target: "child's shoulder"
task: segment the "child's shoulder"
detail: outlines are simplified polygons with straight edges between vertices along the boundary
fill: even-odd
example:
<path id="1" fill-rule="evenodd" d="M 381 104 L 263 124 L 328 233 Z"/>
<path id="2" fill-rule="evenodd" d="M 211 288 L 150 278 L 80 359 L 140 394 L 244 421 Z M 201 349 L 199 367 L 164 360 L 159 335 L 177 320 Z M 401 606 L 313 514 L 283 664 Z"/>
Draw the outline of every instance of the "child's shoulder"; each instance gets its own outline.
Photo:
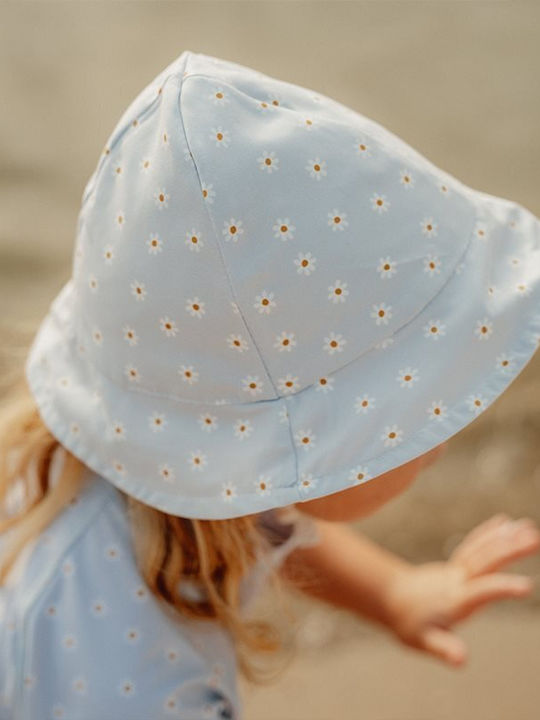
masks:
<path id="1" fill-rule="evenodd" d="M 129 523 L 122 494 L 103 477 L 92 473 L 74 502 L 60 513 L 33 545 L 27 562 L 11 595 L 0 596 L 11 642 L 4 643 L 0 658 L 0 677 L 4 678 L 2 694 L 11 705 L 20 708 L 20 717 L 59 717 L 73 713 L 85 720 L 108 716 L 123 719 L 175 717 L 198 718 L 239 717 L 234 649 L 227 635 L 213 622 L 203 627 L 165 612 L 162 604 L 149 591 L 140 574 L 131 548 Z M 9 677 L 15 664 L 17 676 Z"/>

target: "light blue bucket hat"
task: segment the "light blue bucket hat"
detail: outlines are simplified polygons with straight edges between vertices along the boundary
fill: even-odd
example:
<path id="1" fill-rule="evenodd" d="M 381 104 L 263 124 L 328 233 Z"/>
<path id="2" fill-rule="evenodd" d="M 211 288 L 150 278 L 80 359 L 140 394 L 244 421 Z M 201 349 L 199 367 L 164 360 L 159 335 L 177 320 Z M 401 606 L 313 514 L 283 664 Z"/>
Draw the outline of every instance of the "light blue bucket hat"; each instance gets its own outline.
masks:
<path id="1" fill-rule="evenodd" d="M 158 509 L 180 516 L 208 519 L 231 518 L 320 497 L 357 485 L 423 454 L 467 426 L 503 392 L 533 356 L 540 342 L 540 220 L 520 204 L 472 189 L 439 168 L 378 123 L 316 91 L 285 82 L 236 63 L 186 50 L 139 94 L 120 118 L 83 193 L 71 277 L 51 304 L 34 339 L 25 366 L 28 383 L 47 427 L 72 453 L 119 488 Z"/>

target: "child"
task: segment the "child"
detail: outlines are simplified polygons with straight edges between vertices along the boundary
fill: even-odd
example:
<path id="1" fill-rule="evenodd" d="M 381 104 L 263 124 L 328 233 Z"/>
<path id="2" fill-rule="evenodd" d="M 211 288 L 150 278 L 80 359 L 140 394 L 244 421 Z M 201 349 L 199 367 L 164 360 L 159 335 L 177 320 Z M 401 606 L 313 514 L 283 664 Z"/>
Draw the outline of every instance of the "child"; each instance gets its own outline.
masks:
<path id="1" fill-rule="evenodd" d="M 474 190 L 442 171 L 385 128 L 331 98 L 222 59 L 186 50 L 144 89 L 121 116 L 83 193 L 71 277 L 51 304 L 24 363 L 27 384 L 5 400 L 2 416 L 0 486 L 4 509 L 0 601 L 1 720 L 59 718 L 84 720 L 242 718 L 236 672 L 260 679 L 250 657 L 280 648 L 275 627 L 246 612 L 264 582 L 283 577 L 315 596 L 378 622 L 402 642 L 458 666 L 465 661 L 465 647 L 450 627 L 489 601 L 530 593 L 530 578 L 495 571 L 540 548 L 540 535 L 532 520 L 496 515 L 470 532 L 446 561 L 412 567 L 344 524 L 370 513 L 403 490 L 445 449 L 445 442 L 484 411 L 523 369 L 540 342 L 540 221 L 522 205 Z"/>

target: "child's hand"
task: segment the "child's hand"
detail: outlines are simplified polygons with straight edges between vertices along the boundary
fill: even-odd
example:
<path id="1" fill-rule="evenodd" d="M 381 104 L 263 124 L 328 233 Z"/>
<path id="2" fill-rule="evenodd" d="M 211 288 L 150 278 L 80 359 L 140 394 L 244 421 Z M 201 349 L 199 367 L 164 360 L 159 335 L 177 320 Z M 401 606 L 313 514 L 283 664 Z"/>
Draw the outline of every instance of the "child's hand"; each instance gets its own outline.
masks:
<path id="1" fill-rule="evenodd" d="M 427 652 L 452 665 L 461 665 L 466 661 L 467 653 L 464 641 L 448 629 L 490 602 L 511 597 L 523 597 L 531 592 L 534 582 L 527 576 L 495 572 L 501 567 L 524 556 L 532 554 L 540 548 L 540 533 L 533 521 L 527 518 L 513 521 L 503 513 L 492 517 L 471 530 L 454 550 L 447 562 L 431 562 L 416 566 L 408 566 L 398 573 L 390 589 L 388 599 L 393 620 L 390 628 L 403 643 L 413 648 Z"/>

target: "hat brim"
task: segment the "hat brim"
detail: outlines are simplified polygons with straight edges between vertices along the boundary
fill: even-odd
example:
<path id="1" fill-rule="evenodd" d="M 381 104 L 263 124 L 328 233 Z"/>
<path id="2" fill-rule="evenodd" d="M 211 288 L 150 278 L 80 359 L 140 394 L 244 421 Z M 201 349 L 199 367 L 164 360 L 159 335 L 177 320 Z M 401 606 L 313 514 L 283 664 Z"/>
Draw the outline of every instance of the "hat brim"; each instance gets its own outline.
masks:
<path id="1" fill-rule="evenodd" d="M 72 453 L 119 488 L 153 507 L 181 516 L 208 519 L 230 518 L 325 496 L 370 480 L 411 460 L 447 440 L 485 411 L 519 374 L 538 349 L 540 338 L 540 222 L 529 210 L 514 202 L 469 189 L 478 221 L 459 264 L 434 298 L 387 342 L 377 345 L 335 372 L 300 391 L 277 399 L 240 403 L 201 404 L 139 392 L 137 415 L 151 418 L 160 413 L 168 420 L 163 428 L 150 428 L 144 439 L 133 440 L 129 433 L 113 431 L 117 422 L 124 428 L 130 417 L 132 398 L 89 364 L 69 322 L 73 287 L 70 280 L 53 303 L 38 332 L 26 362 L 26 376 L 39 410 L 49 429 Z"/>

